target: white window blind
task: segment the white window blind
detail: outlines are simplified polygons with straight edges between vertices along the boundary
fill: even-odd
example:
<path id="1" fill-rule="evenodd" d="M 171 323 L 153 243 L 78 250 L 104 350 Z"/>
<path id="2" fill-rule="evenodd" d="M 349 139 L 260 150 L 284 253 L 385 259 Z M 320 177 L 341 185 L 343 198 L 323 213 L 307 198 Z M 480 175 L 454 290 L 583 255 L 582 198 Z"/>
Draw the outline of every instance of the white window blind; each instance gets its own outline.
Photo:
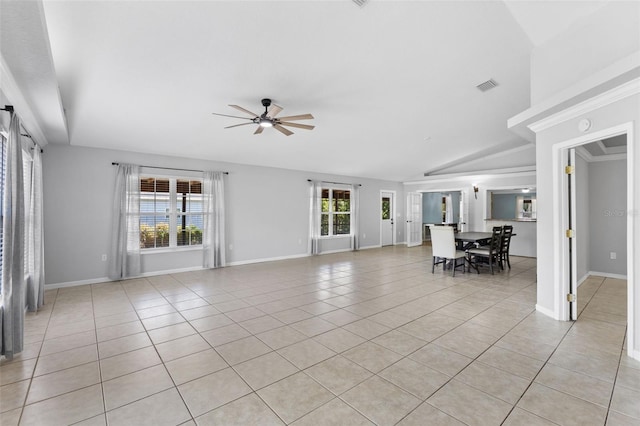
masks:
<path id="1" fill-rule="evenodd" d="M 158 176 L 154 177 L 140 177 L 140 249 L 178 247 L 202 245 L 203 213 L 202 180 L 191 178 L 173 178 Z"/>
<path id="2" fill-rule="evenodd" d="M 2 294 L 2 278 L 3 262 L 4 240 L 3 230 L 4 216 L 4 196 L 5 188 L 6 166 L 6 140 L 4 136 L 0 135 L 1 152 L 0 179 L 0 294 Z"/>

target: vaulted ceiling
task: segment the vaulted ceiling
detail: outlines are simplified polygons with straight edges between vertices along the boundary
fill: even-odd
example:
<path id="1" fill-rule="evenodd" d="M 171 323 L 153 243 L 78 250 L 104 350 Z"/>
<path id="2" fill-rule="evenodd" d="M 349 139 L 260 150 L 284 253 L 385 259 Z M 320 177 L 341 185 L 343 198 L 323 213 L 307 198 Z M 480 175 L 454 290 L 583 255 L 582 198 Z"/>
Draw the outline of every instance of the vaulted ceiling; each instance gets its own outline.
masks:
<path id="1" fill-rule="evenodd" d="M 370 1 L 361 7 L 350 1 L 45 1 L 15 2 L 2 0 L 0 52 L 48 142 L 169 155 L 398 181 L 417 180 L 425 174 L 533 165 L 532 145 L 507 129 L 506 120 L 529 107 L 529 59 L 534 45 L 545 42 L 571 22 L 604 2 L 587 2 L 591 7 L 555 7 L 564 17 L 545 24 L 539 17 L 546 12 L 535 2 L 470 1 Z M 288 137 L 270 128 L 254 136 L 254 125 L 223 129 L 244 121 L 210 114 L 243 115 L 227 105 L 232 103 L 261 114 L 261 99 L 267 97 L 284 108 L 282 115 L 313 113 L 315 130 L 294 129 Z M 484 92 L 475 87 L 492 78 L 498 86 Z M 38 54 L 24 56 L 30 45 L 38 47 Z"/>

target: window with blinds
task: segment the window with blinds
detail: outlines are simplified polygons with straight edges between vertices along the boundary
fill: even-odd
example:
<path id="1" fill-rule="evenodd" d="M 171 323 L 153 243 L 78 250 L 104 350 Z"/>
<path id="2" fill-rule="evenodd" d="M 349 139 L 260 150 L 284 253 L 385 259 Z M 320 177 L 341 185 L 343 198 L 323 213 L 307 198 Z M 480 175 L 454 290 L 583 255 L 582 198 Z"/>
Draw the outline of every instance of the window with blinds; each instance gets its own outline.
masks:
<path id="1" fill-rule="evenodd" d="M 4 218 L 4 200 L 6 168 L 6 140 L 4 136 L 0 135 L 0 142 L 1 146 L 0 149 L 1 153 L 0 178 L 0 294 L 2 294 L 2 280 L 3 262 L 4 240 L 3 230 Z"/>
<path id="2" fill-rule="evenodd" d="M 202 245 L 203 215 L 202 180 L 190 178 L 171 178 L 156 176 L 158 177 L 141 177 L 140 182 L 140 245 L 141 249 L 164 248 Z"/>

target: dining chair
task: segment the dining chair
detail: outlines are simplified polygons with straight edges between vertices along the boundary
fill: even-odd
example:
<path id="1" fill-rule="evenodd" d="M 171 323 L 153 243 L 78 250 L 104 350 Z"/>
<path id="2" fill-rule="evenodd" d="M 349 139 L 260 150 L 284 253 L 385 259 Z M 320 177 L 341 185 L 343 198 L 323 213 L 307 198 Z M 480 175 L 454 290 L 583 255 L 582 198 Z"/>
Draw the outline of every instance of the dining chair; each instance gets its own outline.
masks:
<path id="1" fill-rule="evenodd" d="M 511 269 L 509 255 L 510 242 L 513 231 L 513 226 L 509 225 L 504 225 L 502 228 L 502 232 L 500 248 L 500 265 L 503 270 L 504 268 L 504 263 L 506 263 L 509 269 Z"/>
<path id="2" fill-rule="evenodd" d="M 432 273 L 434 273 L 435 267 L 438 264 L 443 264 L 443 270 L 450 260 L 452 263 L 453 276 L 455 276 L 455 269 L 461 266 L 465 271 L 466 252 L 456 249 L 453 227 L 447 226 L 430 226 L 432 251 Z M 462 264 L 457 263 L 462 258 Z"/>
<path id="3" fill-rule="evenodd" d="M 474 268 L 479 275 L 479 265 L 481 265 L 478 259 L 487 259 L 491 273 L 494 274 L 493 268 L 494 264 L 501 266 L 501 254 L 500 247 L 501 249 L 502 226 L 497 226 L 492 228 L 492 236 L 489 245 L 475 248 L 470 248 L 467 252 L 467 259 L 469 266 Z"/>

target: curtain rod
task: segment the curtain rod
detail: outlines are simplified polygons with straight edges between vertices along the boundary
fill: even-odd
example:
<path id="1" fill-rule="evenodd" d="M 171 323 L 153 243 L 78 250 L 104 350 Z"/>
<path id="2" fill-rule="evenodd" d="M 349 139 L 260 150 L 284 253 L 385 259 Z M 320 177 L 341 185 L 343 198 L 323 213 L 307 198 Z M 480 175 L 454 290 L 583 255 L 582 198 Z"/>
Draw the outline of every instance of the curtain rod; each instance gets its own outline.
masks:
<path id="1" fill-rule="evenodd" d="M 183 171 L 200 172 L 204 172 L 203 170 L 187 169 L 178 168 L 164 167 L 155 166 L 143 165 L 139 165 L 140 167 L 151 168 L 169 170 Z M 119 165 L 121 164 L 117 162 L 113 162 L 110 164 L 115 165 Z M 222 172 L 223 174 L 227 175 L 230 173 L 228 172 Z"/>
<path id="2" fill-rule="evenodd" d="M 339 182 L 323 181 L 319 181 L 322 183 L 336 184 L 343 185 L 353 185 L 362 186 L 362 184 L 357 184 L 345 183 Z M 308 182 L 312 182 L 314 180 L 310 179 L 307 179 Z"/>
<path id="3" fill-rule="evenodd" d="M 15 113 L 14 107 L 11 105 L 5 105 L 5 107 L 4 108 L 0 108 L 1 111 L 5 111 L 11 113 L 11 114 Z M 32 137 L 30 134 L 24 133 L 19 134 L 24 137 L 30 138 L 35 145 L 37 145 L 38 144 L 34 142 Z M 22 124 L 23 123 L 20 123 L 20 127 L 22 127 L 22 129 L 26 131 L 26 130 Z M 43 152 L 42 148 L 41 151 L 42 152 Z"/>

